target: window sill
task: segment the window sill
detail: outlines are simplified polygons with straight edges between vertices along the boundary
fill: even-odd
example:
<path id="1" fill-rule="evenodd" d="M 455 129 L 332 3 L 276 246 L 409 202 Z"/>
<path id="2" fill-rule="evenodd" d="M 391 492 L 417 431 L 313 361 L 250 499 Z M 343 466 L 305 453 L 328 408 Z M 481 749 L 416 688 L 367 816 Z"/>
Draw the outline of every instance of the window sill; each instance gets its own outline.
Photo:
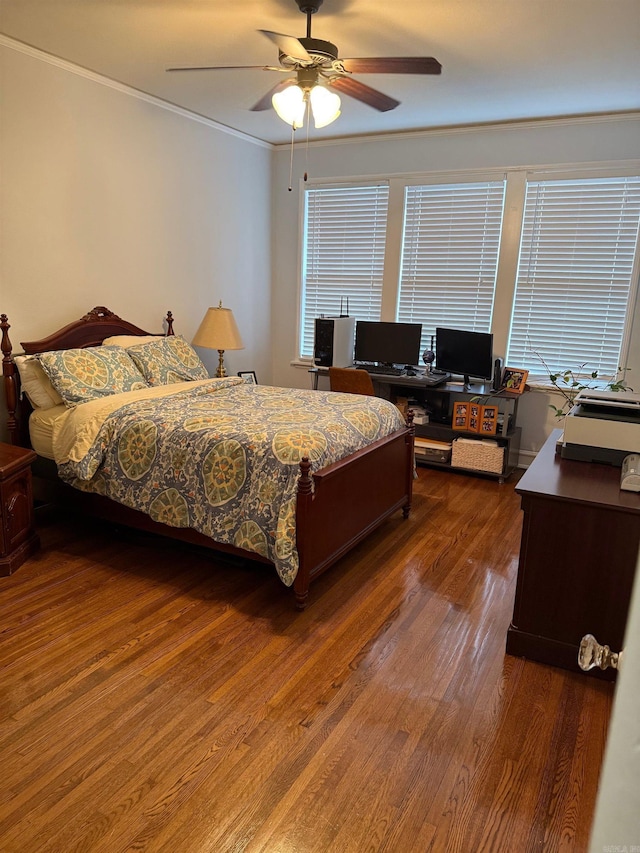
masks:
<path id="1" fill-rule="evenodd" d="M 537 379 L 527 380 L 527 385 L 530 390 L 534 391 L 552 393 L 557 393 L 561 394 L 566 393 L 571 393 L 572 389 L 567 386 L 566 388 L 559 388 L 541 378 Z M 606 390 L 607 384 L 605 381 L 600 383 L 594 380 L 589 380 L 589 387 L 595 390 Z"/>

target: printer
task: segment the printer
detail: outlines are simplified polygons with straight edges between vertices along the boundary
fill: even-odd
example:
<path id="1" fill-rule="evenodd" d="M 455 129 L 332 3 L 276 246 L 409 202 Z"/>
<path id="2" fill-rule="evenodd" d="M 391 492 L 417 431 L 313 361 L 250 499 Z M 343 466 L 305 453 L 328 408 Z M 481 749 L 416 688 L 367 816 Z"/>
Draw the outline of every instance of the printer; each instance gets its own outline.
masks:
<path id="1" fill-rule="evenodd" d="M 619 391 L 583 389 L 577 395 L 572 409 L 565 420 L 561 457 L 583 461 L 608 463 L 619 467 L 627 455 L 640 452 L 640 394 L 629 391 Z"/>

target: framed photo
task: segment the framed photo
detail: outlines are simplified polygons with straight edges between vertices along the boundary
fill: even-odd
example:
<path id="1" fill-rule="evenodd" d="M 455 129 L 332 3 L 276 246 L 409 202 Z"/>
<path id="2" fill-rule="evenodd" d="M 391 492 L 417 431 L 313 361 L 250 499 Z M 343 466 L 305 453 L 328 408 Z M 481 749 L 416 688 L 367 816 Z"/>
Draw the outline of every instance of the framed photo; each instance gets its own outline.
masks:
<path id="1" fill-rule="evenodd" d="M 501 383 L 501 390 L 508 391 L 519 394 L 523 393 L 528 375 L 528 371 L 517 368 L 513 368 L 505 367 L 502 374 Z"/>
<path id="2" fill-rule="evenodd" d="M 243 378 L 244 382 L 248 384 L 258 385 L 256 374 L 254 371 L 242 371 L 237 373 L 239 377 Z"/>
<path id="3" fill-rule="evenodd" d="M 480 426 L 479 433 L 486 435 L 495 435 L 497 430 L 498 407 L 494 405 L 485 405 L 480 407 L 481 411 L 480 420 Z"/>
<path id="4" fill-rule="evenodd" d="M 467 431 L 468 427 L 469 409 L 469 404 L 466 402 L 453 402 L 452 428 L 455 430 Z"/>
<path id="5" fill-rule="evenodd" d="M 481 416 L 481 411 L 482 407 L 477 403 L 469 403 L 469 409 L 467 430 L 470 432 L 480 432 Z"/>

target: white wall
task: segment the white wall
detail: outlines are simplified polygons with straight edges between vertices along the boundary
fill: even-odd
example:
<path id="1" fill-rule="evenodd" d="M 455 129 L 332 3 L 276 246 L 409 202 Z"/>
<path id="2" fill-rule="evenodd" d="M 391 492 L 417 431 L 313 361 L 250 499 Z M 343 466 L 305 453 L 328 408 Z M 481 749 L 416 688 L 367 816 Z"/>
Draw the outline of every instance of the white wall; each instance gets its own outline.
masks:
<path id="1" fill-rule="evenodd" d="M 269 381 L 271 292 L 270 277 L 270 147 L 218 129 L 210 122 L 198 121 L 97 77 L 0 44 L 0 312 L 8 314 L 15 351 L 20 340 L 38 339 L 101 304 L 147 330 L 160 331 L 167 308 L 173 311 L 176 331 L 191 339 L 207 307 L 222 302 L 233 310 L 247 348 L 226 354 L 227 371 L 255 369 L 260 381 Z M 218 352 L 199 350 L 211 373 L 215 372 Z M 4 418 L 0 412 L 0 436 L 4 431 Z"/>
<path id="2" fill-rule="evenodd" d="M 300 213 L 302 198 L 301 172 L 307 167 L 310 179 L 336 179 L 383 176 L 456 170 L 541 166 L 608 161 L 628 161 L 637 158 L 640 133 L 640 115 L 611 118 L 555 121 L 442 131 L 310 144 L 307 162 L 302 143 L 295 155 L 293 192 L 289 192 L 289 147 L 279 146 L 274 155 L 273 202 L 274 229 L 273 256 L 274 280 L 272 325 L 273 349 L 273 377 L 276 384 L 306 387 L 310 381 L 306 369 L 290 364 L 295 357 L 298 303 Z M 523 396 L 519 410 L 519 422 L 523 427 L 523 461 L 525 465 L 543 443 L 550 430 L 558 425 L 548 407 L 551 398 L 545 392 L 535 392 Z M 632 376 L 640 375 L 640 316 L 632 346 Z"/>

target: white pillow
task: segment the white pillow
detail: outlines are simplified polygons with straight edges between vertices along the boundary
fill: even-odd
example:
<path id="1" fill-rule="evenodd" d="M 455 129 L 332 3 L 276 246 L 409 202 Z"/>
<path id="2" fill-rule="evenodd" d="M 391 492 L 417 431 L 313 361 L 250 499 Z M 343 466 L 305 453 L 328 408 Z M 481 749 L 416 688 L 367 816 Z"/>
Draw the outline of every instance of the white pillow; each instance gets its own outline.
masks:
<path id="1" fill-rule="evenodd" d="M 18 355 L 13 358 L 20 374 L 21 386 L 29 401 L 34 408 L 47 409 L 60 404 L 64 402 L 60 394 L 56 391 L 35 355 Z"/>
<path id="2" fill-rule="evenodd" d="M 125 348 L 154 341 L 165 337 L 161 335 L 144 335 L 140 336 L 130 335 L 116 335 L 105 339 L 102 345 L 109 346 L 119 346 Z"/>

